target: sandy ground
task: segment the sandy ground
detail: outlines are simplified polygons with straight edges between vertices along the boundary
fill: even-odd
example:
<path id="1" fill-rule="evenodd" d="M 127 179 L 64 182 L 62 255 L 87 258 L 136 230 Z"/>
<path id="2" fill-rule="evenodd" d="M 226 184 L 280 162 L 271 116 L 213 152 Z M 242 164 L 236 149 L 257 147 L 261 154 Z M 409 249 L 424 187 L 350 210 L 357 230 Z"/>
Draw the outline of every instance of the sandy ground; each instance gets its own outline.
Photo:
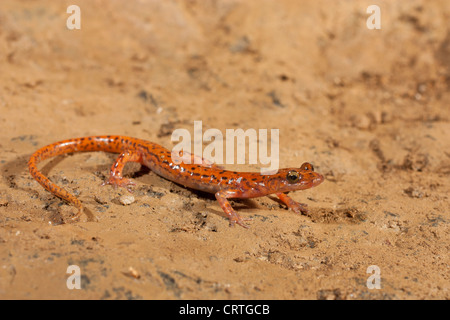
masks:
<path id="1" fill-rule="evenodd" d="M 450 1 L 298 1 L 292 0 L 142 1 L 49 1 L 1 0 L 0 5 L 0 298 L 5 299 L 330 299 L 449 299 L 450 83 Z M 171 132 L 178 127 L 193 130 L 194 119 L 203 121 L 203 129 L 279 129 L 281 167 L 297 167 L 308 160 L 327 180 L 315 188 L 291 194 L 294 199 L 309 204 L 309 215 L 298 215 L 268 197 L 232 203 L 241 216 L 253 218 L 250 229 L 230 227 L 215 198 L 182 188 L 134 165 L 126 166 L 127 175 L 135 180 L 135 202 L 125 207 L 117 200 L 128 191 L 100 186 L 116 156 L 99 152 L 69 155 L 44 162 L 39 166 L 51 180 L 77 195 L 92 215 L 84 215 L 79 222 L 54 225 L 69 219 L 75 209 L 43 189 L 29 174 L 25 163 L 33 152 L 44 145 L 67 138 L 103 134 L 122 134 L 153 141 L 171 149 Z M 66 25 L 68 5 L 77 4 L 81 9 L 81 30 L 68 30 Z M 381 30 L 367 29 L 367 7 L 373 3 L 381 7 Z M 67 289 L 68 267 L 78 265 L 81 275 L 81 290 Z M 378 266 L 381 289 L 367 287 L 370 265 Z M 258 170 L 259 165 L 227 165 L 237 171 Z"/>

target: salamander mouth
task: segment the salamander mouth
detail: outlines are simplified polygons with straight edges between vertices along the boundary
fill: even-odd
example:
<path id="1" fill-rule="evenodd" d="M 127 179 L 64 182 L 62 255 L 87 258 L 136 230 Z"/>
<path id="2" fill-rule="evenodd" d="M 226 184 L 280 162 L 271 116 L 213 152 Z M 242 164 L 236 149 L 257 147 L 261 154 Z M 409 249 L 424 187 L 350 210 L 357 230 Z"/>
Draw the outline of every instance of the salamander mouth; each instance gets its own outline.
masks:
<path id="1" fill-rule="evenodd" d="M 324 176 L 318 173 L 314 173 L 314 174 L 313 178 L 309 180 L 305 187 L 307 188 L 311 188 L 316 186 L 320 184 L 324 181 Z"/>
<path id="2" fill-rule="evenodd" d="M 324 181 L 324 179 L 323 175 L 313 172 L 315 173 L 309 173 L 308 179 L 305 179 L 301 182 L 295 186 L 290 190 L 302 190 L 311 188 L 316 186 L 320 184 Z"/>
<path id="3" fill-rule="evenodd" d="M 313 180 L 312 184 L 313 186 L 317 186 L 318 185 L 324 181 L 324 179 L 323 175 L 319 174 L 317 174 L 317 175 Z"/>

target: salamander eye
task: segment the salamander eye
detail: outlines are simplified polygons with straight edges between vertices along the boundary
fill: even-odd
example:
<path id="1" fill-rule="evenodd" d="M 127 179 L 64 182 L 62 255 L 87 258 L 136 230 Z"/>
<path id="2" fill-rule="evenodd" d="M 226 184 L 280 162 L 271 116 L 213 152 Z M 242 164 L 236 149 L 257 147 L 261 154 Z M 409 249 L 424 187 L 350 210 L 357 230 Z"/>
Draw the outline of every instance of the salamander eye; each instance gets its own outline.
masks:
<path id="1" fill-rule="evenodd" d="M 301 169 L 307 171 L 314 171 L 314 169 L 313 165 L 312 165 L 309 163 L 306 162 L 301 165 Z"/>
<path id="2" fill-rule="evenodd" d="M 288 181 L 288 182 L 292 184 L 298 182 L 301 176 L 297 171 L 292 170 L 288 172 L 286 178 Z"/>

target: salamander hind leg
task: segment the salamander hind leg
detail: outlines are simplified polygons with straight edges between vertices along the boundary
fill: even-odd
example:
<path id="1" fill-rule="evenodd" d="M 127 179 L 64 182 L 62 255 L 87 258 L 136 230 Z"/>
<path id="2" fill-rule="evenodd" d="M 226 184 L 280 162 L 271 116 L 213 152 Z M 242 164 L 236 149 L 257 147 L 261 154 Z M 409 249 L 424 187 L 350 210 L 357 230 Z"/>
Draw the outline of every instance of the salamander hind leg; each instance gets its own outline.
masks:
<path id="1" fill-rule="evenodd" d="M 133 192 L 132 191 L 131 187 L 137 185 L 130 179 L 124 178 L 120 176 L 116 176 L 111 174 L 109 178 L 100 185 L 104 186 L 107 185 L 111 185 L 115 188 L 120 187 L 126 188 L 129 192 Z"/>
<path id="2" fill-rule="evenodd" d="M 131 186 L 133 186 L 136 184 L 130 179 L 125 178 L 122 176 L 122 172 L 126 163 L 129 162 L 137 162 L 142 163 L 142 158 L 139 154 L 135 152 L 125 151 L 120 155 L 112 166 L 110 172 L 110 177 L 101 185 L 111 185 L 114 187 L 122 187 L 126 188 L 130 192 L 132 192 Z"/>
<path id="3" fill-rule="evenodd" d="M 237 224 L 245 228 L 249 228 L 249 226 L 243 222 L 247 221 L 251 221 L 253 219 L 249 218 L 243 218 L 236 213 L 227 199 L 228 198 L 233 198 L 234 192 L 232 191 L 221 190 L 214 194 L 221 207 L 226 214 L 229 219 L 230 223 L 230 226 L 235 226 L 233 225 Z"/>

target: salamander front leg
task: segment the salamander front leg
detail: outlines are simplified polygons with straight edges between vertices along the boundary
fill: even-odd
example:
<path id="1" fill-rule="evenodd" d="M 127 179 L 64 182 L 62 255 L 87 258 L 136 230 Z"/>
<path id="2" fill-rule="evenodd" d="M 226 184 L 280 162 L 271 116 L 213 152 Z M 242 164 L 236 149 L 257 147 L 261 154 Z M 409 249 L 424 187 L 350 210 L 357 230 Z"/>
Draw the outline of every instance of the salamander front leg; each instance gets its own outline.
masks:
<path id="1" fill-rule="evenodd" d="M 135 152 L 125 151 L 120 155 L 112 166 L 110 172 L 110 177 L 101 185 L 111 185 L 115 187 L 122 187 L 126 188 L 130 192 L 132 192 L 130 186 L 134 186 L 135 184 L 131 179 L 123 178 L 122 172 L 127 162 L 137 162 L 142 163 L 142 159 L 141 155 Z"/>
<path id="2" fill-rule="evenodd" d="M 234 226 L 236 223 L 241 226 L 245 228 L 249 228 L 250 227 L 243 222 L 247 221 L 251 221 L 253 219 L 249 218 L 243 218 L 236 213 L 227 199 L 228 198 L 232 198 L 236 196 L 235 192 L 231 191 L 223 190 L 221 190 L 214 194 L 221 207 L 226 214 L 229 219 L 230 223 L 230 226 Z"/>
<path id="3" fill-rule="evenodd" d="M 295 212 L 299 214 L 301 213 L 305 214 L 308 212 L 307 205 L 295 201 L 286 194 L 284 193 L 276 193 L 276 194 L 281 201 L 289 208 L 293 210 Z"/>

